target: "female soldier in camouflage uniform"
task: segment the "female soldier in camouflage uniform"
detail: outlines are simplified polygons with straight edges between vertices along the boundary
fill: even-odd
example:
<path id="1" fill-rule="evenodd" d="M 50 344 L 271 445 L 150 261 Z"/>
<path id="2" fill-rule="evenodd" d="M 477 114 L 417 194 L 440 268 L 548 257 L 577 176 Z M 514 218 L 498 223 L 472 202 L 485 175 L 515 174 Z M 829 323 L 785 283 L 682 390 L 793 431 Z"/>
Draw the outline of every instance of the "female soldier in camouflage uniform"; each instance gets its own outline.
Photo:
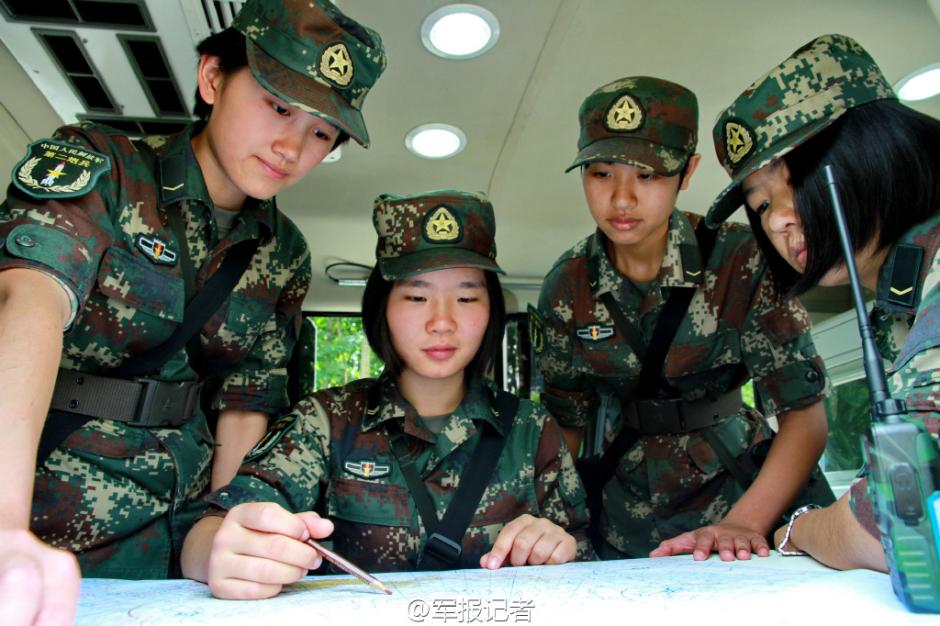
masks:
<path id="1" fill-rule="evenodd" d="M 583 188 L 598 231 L 563 254 L 546 277 L 532 321 L 534 343 L 545 382 L 543 402 L 563 426 L 573 429 L 569 446 L 575 450 L 586 425 L 584 457 L 603 459 L 598 463 L 580 463 L 593 515 L 600 509 L 597 542 L 602 558 L 658 556 L 690 551 L 699 560 L 716 550 L 724 560 L 769 554 L 766 537 L 807 480 L 825 444 L 826 422 L 821 403 L 825 382 L 823 367 L 809 336 L 807 312 L 795 301 L 785 302 L 778 296 L 751 234 L 743 227 L 727 225 L 714 234 L 698 226 L 701 217 L 674 209 L 678 191 L 687 187 L 697 165 L 697 101 L 692 91 L 657 78 L 635 77 L 615 81 L 596 90 L 581 104 L 579 154 L 570 169 L 581 166 Z M 755 480 L 747 449 L 771 435 L 759 413 L 741 405 L 740 387 L 751 378 L 765 410 L 777 416 L 781 427 Z M 670 345 L 658 324 L 672 315 L 678 328 Z M 685 311 L 664 313 L 683 292 L 691 299 Z M 653 366 L 657 342 L 665 358 Z"/>
<path id="2" fill-rule="evenodd" d="M 743 203 L 766 256 L 778 262 L 773 270 L 779 280 L 794 296 L 814 286 L 845 284 L 848 279 L 840 247 L 834 243 L 836 229 L 822 165 L 831 164 L 839 187 L 861 280 L 876 296 L 871 318 L 882 357 L 893 361 L 888 374 L 888 389 L 893 397 L 905 400 L 911 418 L 921 420 L 935 436 L 940 429 L 940 157 L 940 122 L 900 104 L 875 62 L 855 41 L 842 35 L 824 35 L 805 45 L 749 87 L 720 116 L 713 130 L 717 155 L 733 181 L 712 206 L 706 219 L 718 225 Z M 861 480 L 830 508 L 808 511 L 793 522 L 786 550 L 804 550 L 833 568 L 865 567 L 885 571 L 885 560 L 866 490 L 866 480 Z M 785 527 L 774 536 L 778 544 L 783 540 Z"/>
<path id="3" fill-rule="evenodd" d="M 298 181 L 348 134 L 364 145 L 369 141 L 360 111 L 364 96 L 386 64 L 379 35 L 341 14 L 327 0 L 248 0 L 232 28 L 203 42 L 197 73 L 199 112 L 208 118 L 177 135 L 134 140 L 112 129 L 87 123 L 61 128 L 53 138 L 35 142 L 14 172 L 14 182 L 0 211 L 0 415 L 4 433 L 0 449 L 5 486 L 0 497 L 0 595 L 3 612 L 55 606 L 69 623 L 77 586 L 74 561 L 40 541 L 76 553 L 84 575 L 154 579 L 173 574 L 179 547 L 207 489 L 214 441 L 198 403 L 195 369 L 222 382 L 213 404 L 221 410 L 218 440 L 226 466 L 217 471 L 216 482 L 223 484 L 233 475 L 243 455 L 266 431 L 266 414 L 283 412 L 287 405 L 285 366 L 299 327 L 301 306 L 310 279 L 310 254 L 299 230 L 275 207 L 274 193 Z M 145 384 L 121 373 L 126 362 L 163 343 L 182 323 L 184 306 L 244 241 L 258 247 L 230 296 L 189 344 L 157 363 Z M 37 445 L 45 426 L 74 425 L 37 465 Z M 37 585 L 20 584 L 8 599 L 5 585 L 19 575 Z"/>
<path id="4" fill-rule="evenodd" d="M 301 401 L 247 457 L 234 482 L 209 496 L 210 502 L 229 513 L 200 520 L 187 537 L 182 560 L 184 575 L 207 582 L 216 596 L 228 598 L 267 598 L 319 565 L 320 557 L 303 540 L 330 536 L 340 552 L 371 571 L 426 569 L 428 550 L 444 547 L 437 535 L 427 528 L 456 503 L 478 460 L 475 451 L 489 431 L 505 439 L 502 454 L 496 453 L 480 484 L 482 497 L 471 499 L 472 520 L 454 533 L 450 557 L 436 567 L 458 568 L 566 562 L 589 554 L 583 492 L 558 424 L 536 404 L 521 400 L 514 412 L 501 404 L 500 393 L 482 377 L 499 350 L 505 315 L 495 259 L 493 208 L 482 194 L 442 191 L 408 197 L 383 195 L 377 198 L 373 220 L 378 234 L 377 263 L 363 297 L 363 318 L 370 345 L 386 362 L 382 377 L 318 392 Z M 322 492 L 329 521 L 310 512 Z M 418 490 L 425 491 L 434 520 L 429 524 Z M 419 473 L 408 479 L 409 466 Z"/>

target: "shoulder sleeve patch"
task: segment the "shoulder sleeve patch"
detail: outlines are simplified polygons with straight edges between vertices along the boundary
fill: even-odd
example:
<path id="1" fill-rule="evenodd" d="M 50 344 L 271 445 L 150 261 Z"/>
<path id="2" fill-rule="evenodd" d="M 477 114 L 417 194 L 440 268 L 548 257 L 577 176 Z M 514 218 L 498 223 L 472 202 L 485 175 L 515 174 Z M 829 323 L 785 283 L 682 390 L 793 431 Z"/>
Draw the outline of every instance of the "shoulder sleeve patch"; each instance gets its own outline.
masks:
<path id="1" fill-rule="evenodd" d="M 30 144 L 25 157 L 14 167 L 11 177 L 13 183 L 19 190 L 36 199 L 68 198 L 82 196 L 89 192 L 95 185 L 99 177 L 111 171 L 111 162 L 108 156 L 78 145 L 74 145 L 50 139 L 43 139 Z"/>
<path id="2" fill-rule="evenodd" d="M 541 354 L 545 346 L 545 327 L 543 319 L 537 309 L 530 304 L 528 310 L 529 337 L 533 349 L 536 354 Z"/>
<path id="3" fill-rule="evenodd" d="M 254 461 L 266 455 L 273 449 L 283 436 L 293 428 L 297 420 L 297 416 L 294 412 L 278 419 L 269 427 L 268 431 L 260 441 L 248 452 L 243 460 L 243 463 Z"/>

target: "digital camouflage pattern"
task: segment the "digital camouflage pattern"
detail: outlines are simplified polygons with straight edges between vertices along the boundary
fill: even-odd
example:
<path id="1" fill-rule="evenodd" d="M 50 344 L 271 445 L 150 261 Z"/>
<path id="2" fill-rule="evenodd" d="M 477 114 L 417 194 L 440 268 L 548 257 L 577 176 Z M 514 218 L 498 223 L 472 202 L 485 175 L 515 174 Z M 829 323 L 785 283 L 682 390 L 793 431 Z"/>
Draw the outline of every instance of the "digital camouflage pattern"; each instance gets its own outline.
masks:
<path id="1" fill-rule="evenodd" d="M 563 426 L 584 427 L 593 418 L 604 395 L 636 399 L 641 363 L 615 325 L 600 296 L 610 291 L 647 346 L 671 287 L 693 287 L 697 289 L 665 360 L 664 377 L 674 393 L 687 400 L 716 397 L 736 389 L 751 379 L 769 415 L 810 405 L 824 397 L 826 382 L 823 366 L 809 334 L 809 316 L 797 300 L 784 301 L 776 291 L 762 255 L 749 229 L 737 224 L 722 225 L 704 275 L 686 273 L 690 266 L 702 267 L 693 227 L 701 217 L 675 210 L 670 217 L 666 249 L 660 272 L 644 293 L 615 269 L 604 250 L 604 236 L 599 230 L 562 255 L 545 278 L 533 324 L 542 333 L 533 340 L 545 384 L 542 401 Z M 662 540 L 721 520 L 742 493 L 698 430 L 684 434 L 643 435 L 621 460 L 614 478 L 606 484 L 600 530 L 602 537 L 620 552 L 635 557 L 645 557 Z M 728 449 L 736 456 L 770 433 L 757 411 L 746 410 L 712 427 Z M 606 441 L 609 445 L 621 428 L 615 411 L 606 425 Z M 696 257 L 684 264 L 682 248 Z"/>
<path id="2" fill-rule="evenodd" d="M 493 388 L 479 379 L 471 381 L 466 396 L 437 436 L 428 430 L 412 406 L 401 395 L 391 378 L 382 376 L 380 408 L 373 414 L 366 413 L 368 390 L 375 381 L 368 379 L 309 395 L 284 419 L 278 437 L 256 446 L 232 483 L 210 495 L 209 502 L 227 510 L 242 502 L 274 501 L 293 513 L 314 509 L 319 497 L 325 498 L 326 515 L 336 525 L 332 537 L 336 550 L 369 571 L 413 570 L 427 537 L 403 475 L 389 445 L 383 424 L 396 419 L 409 439 L 415 463 L 440 516 L 447 510 L 477 444 L 484 419 L 502 432 L 503 427 L 491 412 Z M 479 568 L 479 558 L 489 551 L 503 526 L 522 514 L 544 517 L 566 529 L 578 540 L 578 559 L 594 556 L 586 538 L 587 520 L 584 492 L 558 425 L 540 406 L 522 399 L 504 449 L 463 540 L 459 568 Z"/>
<path id="3" fill-rule="evenodd" d="M 722 222 L 744 203 L 739 184 L 750 174 L 797 147 L 830 125 L 849 109 L 872 101 L 896 98 L 892 88 L 868 53 L 854 40 L 843 35 L 833 34 L 818 37 L 797 50 L 776 67 L 750 85 L 732 104 L 720 114 L 713 130 L 714 145 L 719 161 L 732 178 L 732 183 L 719 195 L 707 213 L 707 223 L 713 227 Z"/>
<path id="4" fill-rule="evenodd" d="M 85 123 L 59 129 L 52 141 L 109 158 L 111 167 L 84 196 L 71 198 L 33 197 L 12 187 L 0 211 L 0 270 L 17 267 L 32 268 L 54 277 L 73 295 L 74 319 L 63 339 L 62 368 L 105 375 L 131 355 L 164 342 L 182 321 L 185 297 L 178 242 L 166 223 L 167 211 L 181 212 L 199 289 L 219 267 L 227 249 L 240 240 L 261 238 L 261 245 L 231 296 L 202 328 L 200 339 L 208 370 L 223 379 L 213 403 L 216 408 L 281 413 L 287 406 L 285 367 L 299 328 L 301 307 L 310 279 L 310 255 L 301 233 L 269 200 L 244 207 L 228 237 L 218 240 L 212 204 L 189 143 L 193 128 L 173 137 L 150 137 L 134 143 L 118 131 Z M 68 437 L 37 471 L 31 528 L 43 540 L 77 553 L 85 576 L 156 578 L 167 576 L 171 543 L 181 542 L 208 484 L 213 441 L 201 413 L 180 429 L 145 429 L 105 420 L 92 420 Z M 155 377 L 164 380 L 190 380 L 196 377 L 182 349 Z"/>
<path id="5" fill-rule="evenodd" d="M 892 397 L 904 400 L 910 412 L 909 417 L 920 420 L 935 438 L 940 436 L 940 253 L 940 216 L 936 216 L 911 229 L 895 245 L 881 269 L 876 292 L 876 303 L 870 317 L 881 356 L 892 363 L 886 374 L 888 389 Z M 921 247 L 924 251 L 923 265 L 913 290 L 917 295 L 912 306 L 903 306 L 892 301 L 891 294 L 894 253 L 900 243 Z M 867 477 L 855 483 L 851 490 L 851 504 L 861 524 L 876 538 L 880 535 L 871 512 L 871 504 L 867 492 Z"/>
<path id="6" fill-rule="evenodd" d="M 365 148 L 369 146 L 369 137 L 361 112 L 364 99 L 387 65 L 384 47 L 378 33 L 343 14 L 329 0 L 247 0 L 232 25 L 247 37 L 247 57 L 253 76 L 265 88 L 290 104 L 322 118 L 346 132 Z"/>
<path id="7" fill-rule="evenodd" d="M 496 263 L 495 220 L 493 209 L 485 194 L 451 190 L 438 190 L 407 196 L 383 194 L 376 198 L 374 205 L 373 222 L 377 235 L 376 256 L 383 279 L 393 281 L 420 272 L 459 267 L 473 267 L 503 273 Z"/>
<path id="8" fill-rule="evenodd" d="M 575 161 L 566 171 L 591 162 L 622 162 L 669 176 L 679 173 L 695 150 L 697 142 L 698 105 L 694 93 L 682 86 L 662 79 L 641 76 L 618 79 L 597 89 L 584 100 L 579 111 L 580 135 L 578 143 L 579 152 Z"/>

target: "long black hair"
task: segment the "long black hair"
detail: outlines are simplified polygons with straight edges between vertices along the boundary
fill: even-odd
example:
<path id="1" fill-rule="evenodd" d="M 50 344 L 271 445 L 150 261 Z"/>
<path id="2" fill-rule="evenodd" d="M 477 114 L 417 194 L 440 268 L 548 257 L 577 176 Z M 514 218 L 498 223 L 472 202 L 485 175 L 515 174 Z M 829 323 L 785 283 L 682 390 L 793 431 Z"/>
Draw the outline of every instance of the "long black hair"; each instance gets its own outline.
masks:
<path id="1" fill-rule="evenodd" d="M 394 282 L 383 279 L 378 266 L 374 266 L 362 296 L 362 317 L 364 330 L 371 349 L 383 360 L 386 373 L 396 378 L 402 373 L 404 365 L 393 346 L 386 315 L 388 301 Z M 474 376 L 485 376 L 500 352 L 506 321 L 505 301 L 498 277 L 493 271 L 484 271 L 487 291 L 490 305 L 489 320 L 479 349 L 465 370 L 465 376 L 468 380 Z"/>
<path id="2" fill-rule="evenodd" d="M 894 100 L 881 100 L 850 109 L 830 126 L 801 146 L 783 156 L 790 172 L 796 210 L 800 219 L 807 247 L 807 263 L 803 274 L 777 268 L 774 279 L 793 296 L 800 295 L 816 285 L 828 271 L 844 263 L 823 166 L 832 165 L 838 183 L 852 245 L 856 254 L 873 241 L 877 251 L 887 250 L 908 230 L 940 210 L 940 120 L 924 115 Z M 751 219 L 755 234 L 766 255 L 779 266 L 783 261 L 769 243 L 757 220 Z"/>
<path id="3" fill-rule="evenodd" d="M 234 28 L 229 27 L 202 40 L 197 46 L 196 51 L 199 56 L 208 55 L 219 57 L 219 68 L 228 75 L 248 65 L 245 35 Z M 212 106 L 201 97 L 197 85 L 195 95 L 194 115 L 201 120 L 207 120 L 212 110 Z M 333 148 L 345 144 L 349 139 L 349 135 L 341 129 L 336 129 L 339 131 Z"/>

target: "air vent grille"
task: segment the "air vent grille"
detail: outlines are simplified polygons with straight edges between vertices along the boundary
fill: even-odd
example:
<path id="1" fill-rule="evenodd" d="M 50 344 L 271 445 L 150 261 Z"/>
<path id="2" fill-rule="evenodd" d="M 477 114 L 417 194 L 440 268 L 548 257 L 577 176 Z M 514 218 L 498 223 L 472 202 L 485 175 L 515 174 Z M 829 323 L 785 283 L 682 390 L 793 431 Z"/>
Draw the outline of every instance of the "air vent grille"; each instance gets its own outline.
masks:
<path id="1" fill-rule="evenodd" d="M 118 113 L 118 110 L 104 83 L 77 36 L 74 32 L 64 31 L 34 30 L 35 34 L 46 48 L 82 101 L 87 111 Z"/>
<path id="2" fill-rule="evenodd" d="M 84 26 L 116 28 L 153 31 L 153 23 L 143 0 L 0 0 L 0 7 L 13 20 L 17 21 L 53 23 L 75 27 Z"/>
<path id="3" fill-rule="evenodd" d="M 217 33 L 232 25 L 234 17 L 241 8 L 244 2 L 241 0 L 202 0 L 202 4 L 207 23 L 213 33 Z"/>
<path id="4" fill-rule="evenodd" d="M 158 37 L 117 35 L 122 44 L 156 115 L 185 116 L 187 112 L 177 84 L 167 62 L 166 56 Z"/>

